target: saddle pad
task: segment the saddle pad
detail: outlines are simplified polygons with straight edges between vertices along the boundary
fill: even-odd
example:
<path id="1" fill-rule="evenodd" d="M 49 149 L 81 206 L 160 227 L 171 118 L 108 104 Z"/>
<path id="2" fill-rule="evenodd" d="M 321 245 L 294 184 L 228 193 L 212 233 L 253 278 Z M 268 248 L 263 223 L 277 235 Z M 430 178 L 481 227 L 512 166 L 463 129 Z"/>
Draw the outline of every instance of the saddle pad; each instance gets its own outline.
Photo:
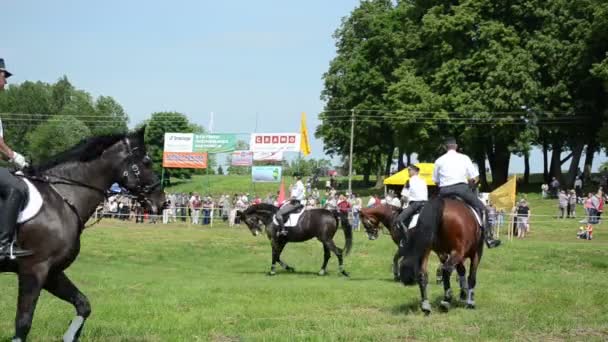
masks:
<path id="1" fill-rule="evenodd" d="M 414 215 L 413 215 L 408 226 L 408 229 L 410 229 L 414 228 L 417 224 L 419 216 L 419 213 L 418 213 Z M 471 210 L 479 225 L 480 227 L 482 224 L 481 218 L 474 208 L 468 205 L 466 206 Z"/>
<path id="2" fill-rule="evenodd" d="M 306 210 L 305 208 L 297 213 L 293 213 L 289 215 L 288 219 L 284 222 L 284 226 L 287 227 L 295 227 L 297 224 L 299 219 Z M 278 223 L 275 216 L 274 218 L 273 216 L 273 223 L 278 226 Z"/>
<path id="3" fill-rule="evenodd" d="M 43 202 L 41 194 L 38 190 L 29 180 L 25 178 L 21 178 L 27 186 L 28 190 L 28 201 L 24 208 L 20 213 L 17 220 L 17 223 L 20 224 L 24 223 L 31 219 L 38 214 L 42 206 Z"/>
<path id="4" fill-rule="evenodd" d="M 467 205 L 467 207 L 471 210 L 473 214 L 476 219 L 479 226 L 482 226 L 482 222 L 481 218 L 475 209 L 471 206 Z"/>
<path id="5" fill-rule="evenodd" d="M 413 215 L 408 226 L 408 230 L 413 228 L 417 225 L 419 216 L 420 214 L 418 213 L 414 215 Z"/>

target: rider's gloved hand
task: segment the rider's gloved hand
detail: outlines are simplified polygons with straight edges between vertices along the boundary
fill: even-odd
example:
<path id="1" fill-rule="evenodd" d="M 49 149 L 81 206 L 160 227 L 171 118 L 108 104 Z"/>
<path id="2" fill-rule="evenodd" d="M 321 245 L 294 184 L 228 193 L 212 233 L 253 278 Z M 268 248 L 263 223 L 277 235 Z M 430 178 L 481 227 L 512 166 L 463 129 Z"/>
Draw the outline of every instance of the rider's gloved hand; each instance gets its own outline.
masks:
<path id="1" fill-rule="evenodd" d="M 22 169 L 28 167 L 29 165 L 25 159 L 25 157 L 19 153 L 17 152 L 13 152 L 13 157 L 9 160 L 20 169 Z"/>

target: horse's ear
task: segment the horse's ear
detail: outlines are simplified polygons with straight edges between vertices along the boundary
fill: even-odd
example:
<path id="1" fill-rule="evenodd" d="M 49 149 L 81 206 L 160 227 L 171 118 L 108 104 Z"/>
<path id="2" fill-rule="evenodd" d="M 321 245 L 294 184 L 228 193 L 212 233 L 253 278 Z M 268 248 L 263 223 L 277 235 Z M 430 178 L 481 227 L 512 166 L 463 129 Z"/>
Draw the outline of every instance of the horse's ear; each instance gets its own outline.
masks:
<path id="1" fill-rule="evenodd" d="M 137 130 L 135 132 L 135 136 L 140 139 L 141 139 L 142 143 L 144 140 L 146 128 L 146 126 L 145 124 Z"/>

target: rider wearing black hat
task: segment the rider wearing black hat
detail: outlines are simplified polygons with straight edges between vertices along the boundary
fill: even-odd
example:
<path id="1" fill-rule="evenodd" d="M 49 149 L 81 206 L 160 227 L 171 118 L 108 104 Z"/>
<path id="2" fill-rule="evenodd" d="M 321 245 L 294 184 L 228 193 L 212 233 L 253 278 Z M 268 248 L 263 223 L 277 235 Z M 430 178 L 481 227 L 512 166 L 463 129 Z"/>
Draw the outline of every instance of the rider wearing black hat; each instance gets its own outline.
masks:
<path id="1" fill-rule="evenodd" d="M 20 248 L 13 243 L 14 233 L 19 213 L 23 208 L 27 195 L 27 190 L 25 184 L 20 181 L 5 168 L 0 167 L 0 260 L 8 257 L 12 258 L 30 255 L 32 252 Z M 5 142 L 3 138 L 3 129 L 1 119 L 0 121 L 0 153 L 7 157 L 9 161 L 20 169 L 27 167 L 28 165 L 24 157 L 20 154 L 12 150 Z M 0 58 L 0 91 L 4 89 L 7 80 L 12 74 L 6 70 L 4 60 Z"/>
<path id="2" fill-rule="evenodd" d="M 485 223 L 487 218 L 485 205 L 481 201 L 473 192 L 470 185 L 475 185 L 477 182 L 476 178 L 480 175 L 468 156 L 457 152 L 458 145 L 453 137 L 449 137 L 445 141 L 447 152 L 435 162 L 433 176 L 433 181 L 439 186 L 439 196 L 444 197 L 453 196 L 457 196 L 475 208 L 482 219 L 482 227 L 487 246 L 491 248 L 499 246 L 502 241 L 493 239 L 492 226 Z"/>

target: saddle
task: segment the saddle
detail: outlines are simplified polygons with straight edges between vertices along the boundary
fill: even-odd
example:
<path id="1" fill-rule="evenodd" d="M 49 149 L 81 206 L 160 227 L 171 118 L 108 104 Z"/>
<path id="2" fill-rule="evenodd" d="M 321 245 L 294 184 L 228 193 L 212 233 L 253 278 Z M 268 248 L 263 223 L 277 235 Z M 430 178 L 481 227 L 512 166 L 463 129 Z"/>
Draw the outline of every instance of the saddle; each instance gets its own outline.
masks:
<path id="1" fill-rule="evenodd" d="M 305 206 L 302 206 L 294 212 L 290 213 L 286 219 L 284 221 L 284 227 L 295 227 L 303 213 L 307 210 Z M 273 217 L 273 223 L 276 225 L 280 224 L 276 221 L 276 217 Z"/>
<path id="2" fill-rule="evenodd" d="M 17 178 L 24 183 L 27 189 L 27 197 L 24 206 L 19 214 L 17 221 L 17 224 L 22 224 L 30 220 L 36 216 L 40 211 L 42 207 L 43 201 L 42 197 L 39 191 L 36 187 L 31 181 L 24 177 L 23 173 L 18 172 L 14 175 L 19 177 Z"/>
<path id="3" fill-rule="evenodd" d="M 480 227 L 483 226 L 483 222 L 482 218 L 479 213 L 475 210 L 475 208 L 468 203 L 463 199 L 459 196 L 453 195 L 452 196 L 448 196 L 444 198 L 449 198 L 454 200 L 459 201 L 466 205 L 471 211 Z"/>

